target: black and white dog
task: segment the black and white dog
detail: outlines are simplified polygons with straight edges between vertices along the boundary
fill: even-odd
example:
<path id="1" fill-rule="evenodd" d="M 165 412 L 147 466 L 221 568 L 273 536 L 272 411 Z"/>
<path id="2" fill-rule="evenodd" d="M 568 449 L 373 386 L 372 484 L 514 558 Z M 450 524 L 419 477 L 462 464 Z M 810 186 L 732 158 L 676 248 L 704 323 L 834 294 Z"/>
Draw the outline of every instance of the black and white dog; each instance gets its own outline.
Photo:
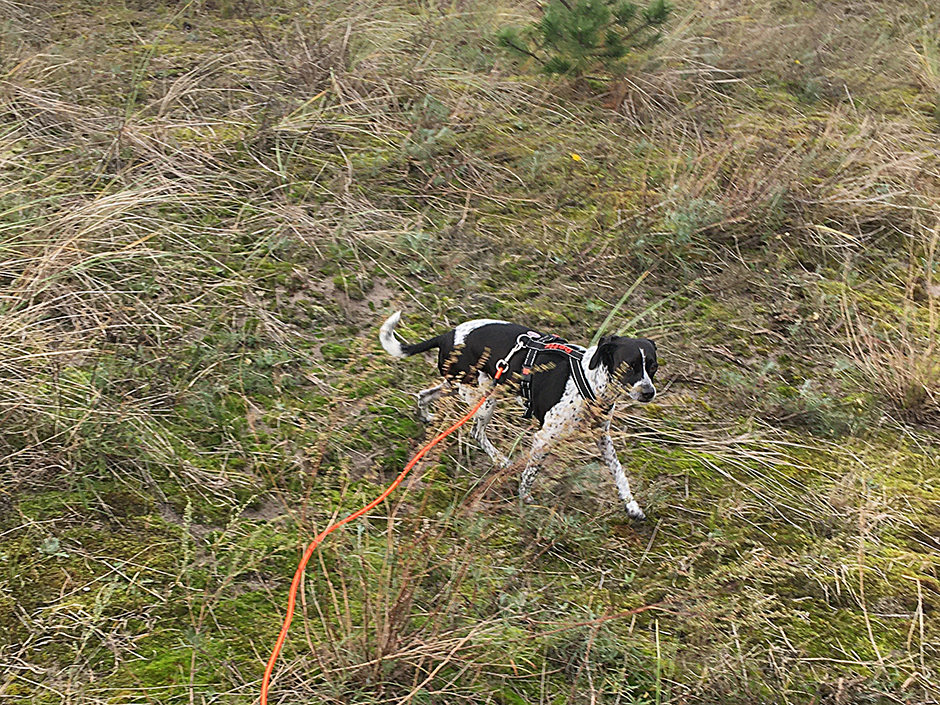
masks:
<path id="1" fill-rule="evenodd" d="M 484 391 L 493 385 L 498 365 L 505 364 L 509 367 L 497 382 L 501 384 L 520 379 L 525 356 L 519 341 L 527 336 L 541 335 L 528 327 L 497 320 L 484 319 L 468 321 L 441 335 L 413 345 L 403 345 L 394 334 L 401 315 L 400 311 L 387 318 L 380 330 L 380 340 L 384 349 L 394 357 L 401 358 L 438 348 L 438 369 L 445 378 L 444 383 L 418 393 L 418 411 L 425 421 L 431 420 L 429 406 L 454 384 L 480 386 Z M 632 518 L 644 518 L 644 514 L 631 493 L 628 480 L 619 461 L 609 434 L 610 413 L 620 389 L 637 402 L 650 402 L 656 395 L 653 379 L 658 368 L 655 344 L 650 340 L 608 336 L 583 352 L 583 358 L 574 364 L 580 365 L 604 412 L 597 433 L 597 443 L 603 458 L 610 469 L 627 512 Z M 531 371 L 531 409 L 541 426 L 535 437 L 519 487 L 520 496 L 524 502 L 532 502 L 531 489 L 541 463 L 553 444 L 570 431 L 584 418 L 591 402 L 583 397 L 573 377 L 566 354 L 545 349 L 538 353 L 537 364 Z M 472 434 L 495 463 L 505 467 L 511 462 L 493 446 L 486 435 L 486 428 L 495 411 L 496 399 L 491 396 L 476 413 Z"/>

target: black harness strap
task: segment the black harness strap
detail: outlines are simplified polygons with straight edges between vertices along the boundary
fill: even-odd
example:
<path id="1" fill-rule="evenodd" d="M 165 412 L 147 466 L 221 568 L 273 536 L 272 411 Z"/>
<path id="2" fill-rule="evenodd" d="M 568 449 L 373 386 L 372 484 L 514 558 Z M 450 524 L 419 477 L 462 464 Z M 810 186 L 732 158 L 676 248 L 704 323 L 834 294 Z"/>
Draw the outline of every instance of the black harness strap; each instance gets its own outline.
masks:
<path id="1" fill-rule="evenodd" d="M 526 355 L 522 368 L 522 377 L 520 385 L 520 393 L 525 402 L 526 407 L 523 417 L 530 419 L 533 415 L 532 392 L 532 382 L 533 370 L 539 353 L 546 351 L 564 354 L 568 359 L 571 375 L 582 397 L 591 401 L 596 401 L 596 396 L 587 379 L 581 364 L 585 352 L 583 348 L 569 344 L 560 337 L 551 334 L 547 334 L 539 337 L 533 337 L 529 335 L 520 336 L 519 342 L 526 351 Z"/>
<path id="2" fill-rule="evenodd" d="M 532 403 L 532 382 L 533 370 L 538 352 L 544 349 L 545 345 L 557 339 L 557 335 L 547 334 L 535 338 L 528 336 L 520 337 L 519 341 L 525 349 L 526 353 L 521 372 L 520 394 L 525 402 L 525 410 L 523 418 L 531 418 L 533 414 Z"/>

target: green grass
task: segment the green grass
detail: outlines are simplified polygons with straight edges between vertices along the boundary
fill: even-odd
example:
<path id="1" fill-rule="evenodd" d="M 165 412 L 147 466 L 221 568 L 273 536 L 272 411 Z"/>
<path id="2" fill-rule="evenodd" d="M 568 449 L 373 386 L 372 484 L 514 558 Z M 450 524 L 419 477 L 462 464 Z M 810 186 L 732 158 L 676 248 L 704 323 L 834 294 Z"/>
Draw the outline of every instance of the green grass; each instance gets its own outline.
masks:
<path id="1" fill-rule="evenodd" d="M 515 477 L 500 477 L 465 436 L 436 450 L 384 506 L 329 538 L 308 569 L 297 618 L 276 672 L 271 702 L 381 703 L 937 703 L 940 500 L 937 340 L 937 224 L 940 212 L 933 14 L 921 2 L 682 4 L 659 47 L 601 94 L 559 78 L 520 74 L 493 41 L 498 27 L 532 19 L 521 4 L 307 3 L 282 0 L 254 6 L 208 0 L 184 4 L 59 2 L 3 5 L 0 139 L 0 701 L 15 703 L 245 703 L 255 701 L 300 551 L 318 530 L 377 495 L 434 429 L 457 418 L 460 406 L 447 401 L 431 428 L 414 420 L 412 394 L 435 378 L 429 362 L 395 362 L 381 352 L 376 329 L 387 313 L 404 307 L 401 335 L 417 341 L 469 317 L 508 317 L 587 343 L 599 328 L 657 339 L 661 368 L 656 404 L 618 407 L 612 434 L 649 521 L 630 523 L 588 438 L 559 449 L 536 485 L 536 506 L 518 506 Z M 521 457 L 531 431 L 507 398 L 490 437 Z"/>

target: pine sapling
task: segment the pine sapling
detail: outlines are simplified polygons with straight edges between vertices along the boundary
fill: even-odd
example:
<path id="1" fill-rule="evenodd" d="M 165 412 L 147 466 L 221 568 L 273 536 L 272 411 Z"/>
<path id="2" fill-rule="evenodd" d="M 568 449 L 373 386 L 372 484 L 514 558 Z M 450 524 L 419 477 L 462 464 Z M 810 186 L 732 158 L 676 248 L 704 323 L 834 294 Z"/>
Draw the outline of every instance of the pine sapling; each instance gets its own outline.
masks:
<path id="1" fill-rule="evenodd" d="M 673 6 L 665 0 L 655 0 L 642 12 L 636 3 L 620 0 L 551 0 L 544 6 L 541 19 L 525 27 L 506 26 L 497 33 L 497 40 L 500 46 L 519 58 L 535 60 L 546 73 L 572 75 L 578 77 L 597 71 L 616 73 L 623 60 L 633 51 L 654 45 L 661 37 L 661 28 L 668 19 Z"/>

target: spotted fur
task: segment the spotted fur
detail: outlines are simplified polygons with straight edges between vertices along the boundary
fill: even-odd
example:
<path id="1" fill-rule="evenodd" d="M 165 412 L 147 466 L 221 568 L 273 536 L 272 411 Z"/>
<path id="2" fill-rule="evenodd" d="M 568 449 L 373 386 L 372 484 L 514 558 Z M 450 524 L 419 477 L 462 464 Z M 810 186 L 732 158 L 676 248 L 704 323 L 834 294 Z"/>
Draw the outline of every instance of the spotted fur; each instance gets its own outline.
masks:
<path id="1" fill-rule="evenodd" d="M 380 343 L 389 354 L 401 358 L 434 349 L 438 349 L 438 368 L 445 382 L 418 393 L 418 410 L 422 420 L 429 421 L 431 404 L 454 387 L 465 393 L 468 387 L 478 387 L 485 391 L 495 384 L 518 383 L 524 356 L 520 350 L 508 358 L 508 371 L 496 382 L 496 365 L 513 351 L 519 336 L 536 331 L 521 325 L 490 319 L 468 321 L 445 333 L 414 345 L 403 345 L 394 333 L 401 316 L 400 310 L 388 318 L 380 329 Z M 585 351 L 581 364 L 586 377 L 605 411 L 595 429 L 598 448 L 611 473 L 627 512 L 632 518 L 643 518 L 644 514 L 633 496 L 609 434 L 610 417 L 618 392 L 625 389 L 627 397 L 643 403 L 651 401 L 656 393 L 653 381 L 658 367 L 655 343 L 649 340 L 608 336 Z M 532 502 L 532 486 L 544 459 L 553 445 L 573 431 L 588 415 L 591 402 L 581 396 L 563 353 L 545 351 L 540 353 L 532 377 L 532 410 L 541 427 L 535 434 L 525 469 L 521 475 L 519 493 L 523 501 Z M 491 397 L 475 414 L 472 435 L 496 464 L 506 467 L 510 461 L 487 439 L 486 430 L 495 410 L 497 400 Z"/>

